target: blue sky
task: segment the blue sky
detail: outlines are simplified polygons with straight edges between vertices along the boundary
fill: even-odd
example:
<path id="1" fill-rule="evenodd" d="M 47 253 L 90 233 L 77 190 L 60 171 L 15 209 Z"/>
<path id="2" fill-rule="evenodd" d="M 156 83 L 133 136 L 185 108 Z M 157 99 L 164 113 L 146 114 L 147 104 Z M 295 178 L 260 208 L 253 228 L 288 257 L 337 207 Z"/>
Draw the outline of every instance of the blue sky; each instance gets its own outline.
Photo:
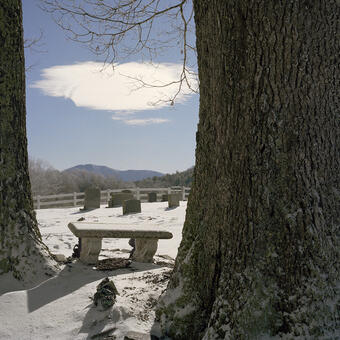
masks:
<path id="1" fill-rule="evenodd" d="M 26 39 L 31 39 L 39 36 L 43 31 L 43 38 L 33 50 L 29 49 L 25 50 L 26 66 L 31 67 L 26 77 L 27 119 L 28 153 L 30 157 L 42 159 L 61 171 L 74 165 L 91 163 L 99 165 L 104 165 L 117 169 L 147 169 L 170 173 L 187 169 L 194 164 L 195 136 L 198 120 L 198 95 L 187 91 L 179 97 L 174 106 L 163 103 L 155 108 L 149 105 L 175 90 L 169 89 L 160 93 L 160 89 L 136 89 L 136 84 L 124 75 L 139 77 L 148 82 L 155 81 L 163 82 L 174 80 L 180 66 L 179 52 L 175 49 L 159 57 L 161 64 L 156 69 L 148 64 L 142 63 L 138 56 L 118 61 L 114 72 L 109 68 L 102 69 L 103 57 L 96 57 L 83 45 L 67 40 L 63 31 L 57 27 L 49 15 L 37 7 L 38 0 L 23 0 L 24 34 Z"/>

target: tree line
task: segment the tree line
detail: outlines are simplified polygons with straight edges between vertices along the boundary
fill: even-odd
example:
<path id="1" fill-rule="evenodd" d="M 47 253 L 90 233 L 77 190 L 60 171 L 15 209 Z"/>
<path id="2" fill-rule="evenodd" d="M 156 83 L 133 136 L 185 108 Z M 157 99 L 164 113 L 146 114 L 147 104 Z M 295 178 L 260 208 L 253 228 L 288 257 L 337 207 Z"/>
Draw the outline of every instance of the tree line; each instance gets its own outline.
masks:
<path id="1" fill-rule="evenodd" d="M 182 186 L 189 187 L 192 185 L 193 179 L 194 167 L 193 167 L 181 172 L 177 171 L 173 174 L 166 174 L 160 177 L 155 176 L 151 178 L 147 178 L 143 180 L 134 182 L 136 186 L 141 188 L 154 187 L 163 187 Z"/>
<path id="2" fill-rule="evenodd" d="M 51 195 L 64 193 L 83 192 L 90 186 L 96 186 L 101 190 L 140 187 L 140 188 L 153 187 L 190 186 L 192 182 L 193 174 L 193 167 L 183 172 L 177 172 L 174 174 L 169 174 L 159 177 L 154 177 L 134 182 L 125 182 L 120 180 L 113 176 L 108 177 L 83 170 L 64 171 L 60 171 L 54 168 L 45 161 L 40 159 L 35 159 L 29 158 L 29 173 L 31 185 L 31 190 L 33 195 Z"/>
<path id="3" fill-rule="evenodd" d="M 82 170 L 64 171 L 60 171 L 54 168 L 45 161 L 38 159 L 29 159 L 29 172 L 32 194 L 35 195 L 50 195 L 63 193 L 84 192 L 88 187 L 95 186 L 101 190 L 125 188 L 134 186 L 134 184 L 130 182 L 124 182 L 114 177 L 107 177 Z"/>

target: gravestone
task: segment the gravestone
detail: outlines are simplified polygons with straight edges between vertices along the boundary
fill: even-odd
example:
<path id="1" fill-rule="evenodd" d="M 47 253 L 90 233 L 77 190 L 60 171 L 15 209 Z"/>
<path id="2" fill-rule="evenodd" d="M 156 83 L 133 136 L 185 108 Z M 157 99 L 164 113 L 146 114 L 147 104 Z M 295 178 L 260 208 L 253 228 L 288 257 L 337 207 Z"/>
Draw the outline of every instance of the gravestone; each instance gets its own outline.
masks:
<path id="1" fill-rule="evenodd" d="M 98 188 L 92 187 L 85 190 L 85 195 L 84 210 L 89 210 L 93 209 L 100 208 L 100 200 L 101 196 L 100 189 Z"/>
<path id="2" fill-rule="evenodd" d="M 172 193 L 173 195 L 177 195 L 180 202 L 182 199 L 182 193 L 178 191 L 173 191 Z"/>
<path id="3" fill-rule="evenodd" d="M 162 194 L 161 201 L 163 202 L 167 202 L 168 200 L 168 194 Z"/>
<path id="4" fill-rule="evenodd" d="M 110 208 L 114 207 L 118 207 L 122 206 L 123 202 L 126 200 L 134 199 L 134 197 L 132 193 L 128 193 L 123 192 L 119 193 L 113 193 L 112 192 L 111 197 L 108 203 L 108 207 Z"/>
<path id="5" fill-rule="evenodd" d="M 180 195 L 176 193 L 172 194 L 169 194 L 168 197 L 168 207 L 171 208 L 177 207 L 181 204 L 179 204 L 180 199 Z"/>
<path id="6" fill-rule="evenodd" d="M 123 201 L 122 208 L 123 206 L 123 215 L 125 215 L 131 213 L 140 213 L 141 211 L 141 204 L 140 200 L 134 199 L 131 199 Z"/>
<path id="7" fill-rule="evenodd" d="M 148 193 L 148 202 L 156 202 L 157 200 L 157 193 L 153 192 L 149 192 L 151 193 Z"/>

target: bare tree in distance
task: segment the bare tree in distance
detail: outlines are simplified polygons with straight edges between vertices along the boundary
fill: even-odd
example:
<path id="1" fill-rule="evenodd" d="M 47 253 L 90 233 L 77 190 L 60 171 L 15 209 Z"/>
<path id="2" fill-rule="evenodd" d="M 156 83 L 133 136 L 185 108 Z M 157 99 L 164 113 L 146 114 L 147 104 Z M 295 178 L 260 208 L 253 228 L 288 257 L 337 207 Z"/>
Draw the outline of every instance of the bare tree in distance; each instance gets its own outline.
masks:
<path id="1" fill-rule="evenodd" d="M 68 39 L 76 42 L 85 44 L 96 56 L 104 58 L 104 65 L 112 65 L 131 56 L 138 56 L 144 61 L 153 62 L 156 67 L 158 58 L 166 52 L 177 50 L 182 64 L 182 68 L 177 81 L 161 84 L 151 84 L 143 81 L 142 77 L 125 76 L 137 80 L 138 87 L 167 87 L 177 84 L 177 91 L 166 100 L 173 106 L 178 94 L 182 92 L 184 86 L 194 92 L 198 94 L 198 80 L 196 70 L 196 53 L 192 3 L 187 0 L 178 1 L 150 0 L 146 1 L 122 0 L 109 1 L 89 0 L 41 0 L 41 8 L 52 15 L 53 19 L 61 29 L 65 31 Z M 164 99 L 152 104 L 156 105 Z"/>
<path id="2" fill-rule="evenodd" d="M 47 162 L 41 159 L 29 158 L 28 166 L 32 192 L 33 195 L 49 195 L 70 193 L 77 192 L 84 192 L 89 186 L 96 186 L 102 190 L 124 188 L 127 186 L 133 186 L 133 183 L 125 183 L 113 176 L 107 177 L 82 170 L 64 171 L 60 171 L 56 169 Z"/>

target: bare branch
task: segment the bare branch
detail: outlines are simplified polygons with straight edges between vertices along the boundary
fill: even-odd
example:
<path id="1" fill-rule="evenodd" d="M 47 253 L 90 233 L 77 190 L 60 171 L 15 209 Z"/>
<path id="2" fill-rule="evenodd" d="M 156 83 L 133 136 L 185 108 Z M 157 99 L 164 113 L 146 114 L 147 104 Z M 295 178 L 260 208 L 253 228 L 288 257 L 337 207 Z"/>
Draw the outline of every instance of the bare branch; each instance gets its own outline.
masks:
<path id="1" fill-rule="evenodd" d="M 46 53 L 48 52 L 44 49 L 42 49 L 45 44 L 42 41 L 44 36 L 42 30 L 40 30 L 40 33 L 38 37 L 32 38 L 28 38 L 24 39 L 24 45 L 25 51 L 29 50 L 30 52 L 35 53 L 41 54 L 42 53 Z M 36 65 L 36 63 L 25 67 L 25 69 L 26 73 L 30 72 Z"/>
<path id="2" fill-rule="evenodd" d="M 183 89 L 183 82 L 188 90 L 198 92 L 197 75 L 194 71 L 196 67 L 196 51 L 193 41 L 189 41 L 189 37 L 194 40 L 193 27 L 193 10 L 190 0 L 181 0 L 173 1 L 155 0 L 41 0 L 41 8 L 50 13 L 58 26 L 63 29 L 70 40 L 86 44 L 95 55 L 104 57 L 104 64 L 111 64 L 129 57 L 133 55 L 152 62 L 165 52 L 176 48 L 180 53 L 183 66 L 177 82 L 179 91 L 167 101 L 173 104 L 177 96 Z M 141 86 L 155 86 L 145 83 L 140 79 L 136 79 Z M 195 61 L 189 66 L 189 59 Z M 173 86 L 173 82 L 163 86 Z"/>
<path id="3" fill-rule="evenodd" d="M 24 39 L 24 47 L 25 49 L 29 49 L 34 52 L 39 53 L 45 53 L 48 51 L 40 49 L 46 44 L 42 43 L 43 37 L 43 32 L 41 29 L 38 37 L 28 39 Z"/>

